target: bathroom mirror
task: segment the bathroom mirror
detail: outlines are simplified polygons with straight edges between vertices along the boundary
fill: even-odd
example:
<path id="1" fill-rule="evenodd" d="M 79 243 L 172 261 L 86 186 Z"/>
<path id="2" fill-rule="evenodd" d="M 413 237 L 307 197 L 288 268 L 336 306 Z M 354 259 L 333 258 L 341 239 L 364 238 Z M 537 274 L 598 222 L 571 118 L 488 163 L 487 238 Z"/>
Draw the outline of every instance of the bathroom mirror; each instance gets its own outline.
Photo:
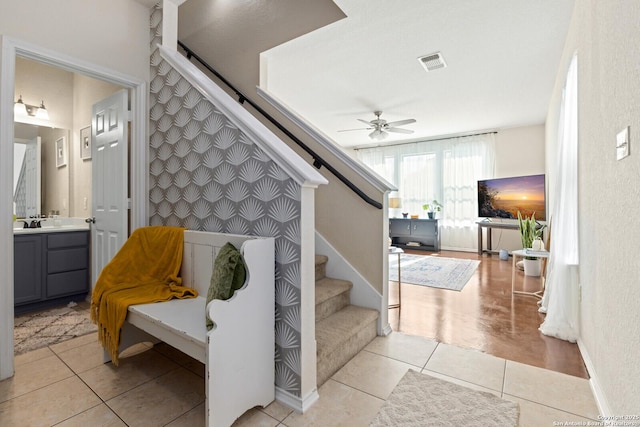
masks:
<path id="1" fill-rule="evenodd" d="M 68 142 L 70 134 L 67 129 L 60 129 L 15 122 L 14 128 L 14 213 L 19 219 L 41 214 L 46 215 L 57 214 L 64 217 L 69 216 L 69 184 L 70 174 L 68 165 L 56 166 L 56 142 L 63 138 Z"/>

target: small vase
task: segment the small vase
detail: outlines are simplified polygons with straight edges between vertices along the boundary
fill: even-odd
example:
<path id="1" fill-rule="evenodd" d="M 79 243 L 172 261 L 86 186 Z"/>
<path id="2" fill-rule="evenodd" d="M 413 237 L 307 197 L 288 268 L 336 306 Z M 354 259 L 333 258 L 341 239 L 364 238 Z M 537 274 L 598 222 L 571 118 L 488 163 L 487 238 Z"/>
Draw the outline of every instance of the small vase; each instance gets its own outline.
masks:
<path id="1" fill-rule="evenodd" d="M 535 251 L 542 251 L 543 249 L 543 244 L 542 240 L 538 237 L 532 242 L 531 249 Z"/>
<path id="2" fill-rule="evenodd" d="M 430 219 L 434 219 L 435 213 L 433 212 L 428 212 L 428 218 Z"/>

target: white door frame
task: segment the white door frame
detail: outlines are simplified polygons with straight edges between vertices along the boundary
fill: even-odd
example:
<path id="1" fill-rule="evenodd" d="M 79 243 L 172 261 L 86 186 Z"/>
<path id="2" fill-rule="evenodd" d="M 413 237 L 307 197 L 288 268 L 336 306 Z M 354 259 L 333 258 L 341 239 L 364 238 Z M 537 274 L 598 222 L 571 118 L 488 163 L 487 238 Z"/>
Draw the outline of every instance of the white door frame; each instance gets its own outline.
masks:
<path id="1" fill-rule="evenodd" d="M 0 380 L 13 376 L 14 372 L 14 354 L 13 331 L 14 326 L 13 287 L 14 279 L 12 213 L 13 151 L 14 128 L 13 105 L 15 101 L 14 97 L 16 56 L 22 57 L 125 87 L 131 91 L 131 121 L 132 125 L 130 162 L 131 212 L 131 230 L 148 224 L 147 206 L 148 202 L 147 127 L 148 120 L 147 97 L 147 82 L 111 69 L 87 62 L 17 39 L 1 35 L 0 75 L 0 239 L 3 249 L 0 259 Z"/>

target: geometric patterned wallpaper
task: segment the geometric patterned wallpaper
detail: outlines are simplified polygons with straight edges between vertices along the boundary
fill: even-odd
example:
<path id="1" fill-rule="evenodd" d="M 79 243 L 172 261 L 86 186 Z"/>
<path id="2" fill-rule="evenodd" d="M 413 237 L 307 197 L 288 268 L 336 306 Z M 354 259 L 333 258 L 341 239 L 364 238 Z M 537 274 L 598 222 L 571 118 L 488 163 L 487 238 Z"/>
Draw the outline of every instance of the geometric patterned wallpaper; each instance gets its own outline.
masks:
<path id="1" fill-rule="evenodd" d="M 300 291 L 301 287 L 300 264 L 301 245 L 300 226 L 301 187 L 195 88 L 161 57 L 157 48 L 162 36 L 162 7 L 160 3 L 151 10 L 151 52 L 149 174 L 149 224 L 180 226 L 195 230 L 275 237 L 276 269 L 276 321 L 275 330 L 276 386 L 296 396 L 301 395 L 300 312 Z"/>

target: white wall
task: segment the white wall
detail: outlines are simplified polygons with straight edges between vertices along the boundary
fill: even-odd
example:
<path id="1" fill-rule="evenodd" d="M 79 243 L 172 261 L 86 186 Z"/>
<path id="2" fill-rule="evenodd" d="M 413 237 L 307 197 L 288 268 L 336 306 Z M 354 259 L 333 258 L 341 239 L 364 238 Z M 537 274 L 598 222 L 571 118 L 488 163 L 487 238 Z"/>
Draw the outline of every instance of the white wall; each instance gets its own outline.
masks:
<path id="1" fill-rule="evenodd" d="M 495 178 L 541 174 L 545 173 L 545 124 L 509 128 L 499 130 L 496 136 Z M 492 234 L 492 246 L 494 250 L 504 249 L 511 251 L 523 248 L 518 230 L 493 229 Z"/>
<path id="2" fill-rule="evenodd" d="M 76 58 L 121 72 L 143 80 L 148 80 L 149 70 L 149 8 L 130 0 L 36 0 L 26 1 L 0 0 L 0 34 L 16 38 Z"/>
<path id="3" fill-rule="evenodd" d="M 550 167 L 555 160 L 557 124 L 563 86 L 568 66 L 574 53 L 578 53 L 579 240 L 580 262 L 579 272 L 582 291 L 580 310 L 580 345 L 603 411 L 610 414 L 638 414 L 640 410 L 640 364 L 637 357 L 640 352 L 640 292 L 637 255 L 640 238 L 640 226 L 634 220 L 640 205 L 640 186 L 638 182 L 640 167 L 640 153 L 636 148 L 640 138 L 640 81 L 637 77 L 640 69 L 640 2 L 623 0 L 600 1 L 584 0 L 575 2 L 574 14 L 563 54 L 547 119 L 547 162 Z M 630 125 L 631 156 L 621 161 L 615 159 L 616 133 Z"/>

